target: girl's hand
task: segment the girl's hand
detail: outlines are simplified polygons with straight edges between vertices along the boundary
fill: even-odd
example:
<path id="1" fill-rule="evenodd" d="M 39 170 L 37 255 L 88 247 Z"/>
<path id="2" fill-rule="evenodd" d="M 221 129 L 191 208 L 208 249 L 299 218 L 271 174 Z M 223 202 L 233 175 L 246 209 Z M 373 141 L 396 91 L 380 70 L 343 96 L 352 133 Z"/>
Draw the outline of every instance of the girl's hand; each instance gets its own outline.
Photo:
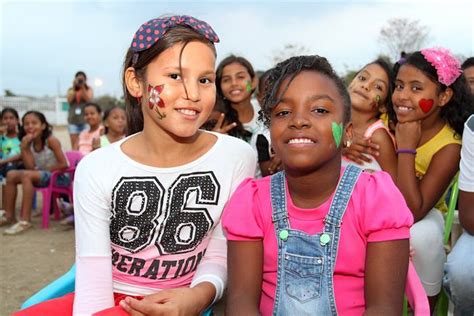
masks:
<path id="1" fill-rule="evenodd" d="M 198 315 L 202 312 L 199 306 L 207 306 L 207 304 L 203 305 L 202 295 L 196 286 L 195 288 L 179 288 L 166 290 L 153 294 L 147 296 L 140 300 L 129 297 L 127 297 L 120 302 L 120 306 L 132 316 L 151 315 L 149 316 L 166 315 L 180 316 L 191 315 Z"/>
<path id="2" fill-rule="evenodd" d="M 353 161 L 359 164 L 363 164 L 365 162 L 370 162 L 373 160 L 367 155 L 371 155 L 375 157 L 380 155 L 379 150 L 380 146 L 377 144 L 372 142 L 370 138 L 362 137 L 364 136 L 354 133 L 352 139 L 344 149 L 343 148 L 342 154 L 352 161 Z"/>
<path id="3" fill-rule="evenodd" d="M 271 159 L 271 162 L 268 168 L 268 170 L 269 174 L 273 174 L 279 171 L 281 167 L 281 160 L 279 157 L 275 156 L 274 155 Z"/>
<path id="4" fill-rule="evenodd" d="M 414 122 L 398 123 L 395 129 L 396 135 L 397 147 L 404 149 L 417 149 L 421 136 L 421 121 L 412 121 Z"/>
<path id="5" fill-rule="evenodd" d="M 212 131 L 220 133 L 225 134 L 233 128 L 237 126 L 236 122 L 225 125 L 224 126 L 224 122 L 225 116 L 223 112 L 219 117 L 215 126 L 212 130 Z"/>
<path id="6" fill-rule="evenodd" d="M 29 146 L 31 142 L 32 142 L 34 138 L 33 134 L 26 134 L 22 139 L 20 147 L 21 147 L 21 150 L 29 150 Z"/>

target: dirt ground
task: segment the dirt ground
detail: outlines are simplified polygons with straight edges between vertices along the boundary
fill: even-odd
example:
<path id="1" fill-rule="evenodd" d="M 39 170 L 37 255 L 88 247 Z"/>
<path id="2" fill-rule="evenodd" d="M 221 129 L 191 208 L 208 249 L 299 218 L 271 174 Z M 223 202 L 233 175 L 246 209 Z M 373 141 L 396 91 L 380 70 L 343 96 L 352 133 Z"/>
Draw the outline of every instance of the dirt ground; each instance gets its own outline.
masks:
<path id="1" fill-rule="evenodd" d="M 57 221 L 51 219 L 49 229 L 41 229 L 41 217 L 32 217 L 33 228 L 23 234 L 15 236 L 7 236 L 3 235 L 4 226 L 0 230 L 0 316 L 8 315 L 17 310 L 25 300 L 37 291 L 69 270 L 74 261 L 75 254 L 74 249 L 74 230 L 60 225 Z M 70 143 L 66 127 L 54 127 L 53 134 L 60 139 L 64 150 L 70 150 Z M 223 304 L 219 302 L 214 309 L 214 315 L 223 315 Z M 37 211 L 41 210 L 41 194 L 38 194 Z M 17 216 L 19 211 L 21 190 L 17 201 Z"/>

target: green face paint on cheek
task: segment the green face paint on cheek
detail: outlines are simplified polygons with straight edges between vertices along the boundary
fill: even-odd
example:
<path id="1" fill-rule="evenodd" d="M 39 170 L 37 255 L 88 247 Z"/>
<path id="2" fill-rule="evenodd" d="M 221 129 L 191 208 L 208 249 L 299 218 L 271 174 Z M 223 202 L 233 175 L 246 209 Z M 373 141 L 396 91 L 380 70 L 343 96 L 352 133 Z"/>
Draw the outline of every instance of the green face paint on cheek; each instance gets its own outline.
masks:
<path id="1" fill-rule="evenodd" d="M 251 82 L 249 81 L 247 81 L 246 87 L 246 91 L 249 92 L 253 91 L 252 90 Z"/>
<path id="2" fill-rule="evenodd" d="M 342 138 L 343 131 L 343 127 L 342 123 L 337 124 L 336 122 L 332 122 L 332 129 L 333 137 L 335 141 L 337 149 L 338 148 L 339 148 Z"/>

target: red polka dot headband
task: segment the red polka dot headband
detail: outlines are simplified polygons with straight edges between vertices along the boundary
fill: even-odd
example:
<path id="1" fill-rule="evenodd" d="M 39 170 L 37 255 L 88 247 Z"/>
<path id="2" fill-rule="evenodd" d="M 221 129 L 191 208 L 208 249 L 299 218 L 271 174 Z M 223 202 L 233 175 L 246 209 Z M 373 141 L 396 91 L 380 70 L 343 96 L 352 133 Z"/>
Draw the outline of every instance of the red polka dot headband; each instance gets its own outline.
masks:
<path id="1" fill-rule="evenodd" d="M 219 39 L 217 35 L 208 23 L 186 15 L 168 17 L 153 19 L 145 23 L 138 29 L 133 38 L 131 45 L 131 50 L 136 53 L 143 51 L 149 48 L 161 38 L 162 38 L 167 31 L 172 28 L 180 25 L 189 27 L 209 40 L 210 42 L 215 43 L 219 42 Z"/>

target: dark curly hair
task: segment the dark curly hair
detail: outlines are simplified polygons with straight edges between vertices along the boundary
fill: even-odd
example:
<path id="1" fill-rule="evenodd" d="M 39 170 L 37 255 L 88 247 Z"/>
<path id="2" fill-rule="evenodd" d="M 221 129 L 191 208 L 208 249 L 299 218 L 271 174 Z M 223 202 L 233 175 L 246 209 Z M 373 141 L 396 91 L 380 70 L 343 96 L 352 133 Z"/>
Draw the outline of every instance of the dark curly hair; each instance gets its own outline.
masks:
<path id="1" fill-rule="evenodd" d="M 46 127 L 43 131 L 41 137 L 42 144 L 42 148 L 44 148 L 46 141 L 52 134 L 52 127 L 48 122 L 44 114 L 38 111 L 30 110 L 25 113 L 22 118 L 22 125 L 19 132 L 18 138 L 21 140 L 26 134 L 26 132 L 24 128 L 24 124 L 25 118 L 29 115 L 33 115 L 37 117 L 40 121 L 41 123 L 46 125 Z"/>
<path id="2" fill-rule="evenodd" d="M 249 131 L 245 130 L 238 116 L 238 112 L 232 107 L 230 101 L 225 98 L 222 92 L 221 86 L 223 71 L 225 67 L 233 63 L 237 63 L 245 67 L 249 74 L 252 79 L 254 78 L 256 74 L 250 62 L 246 59 L 240 56 L 230 55 L 222 60 L 219 64 L 216 71 L 216 86 L 217 94 L 221 97 L 224 102 L 224 106 L 225 122 L 230 123 L 234 122 L 238 125 L 232 129 L 227 133 L 230 135 L 242 139 L 246 141 L 250 140 L 252 135 Z"/>
<path id="3" fill-rule="evenodd" d="M 307 56 L 300 56 L 292 57 L 278 64 L 273 68 L 272 68 L 268 78 L 268 84 L 265 95 L 263 107 L 260 116 L 260 120 L 264 121 L 267 128 L 270 124 L 271 118 L 271 113 L 274 107 L 279 103 L 281 98 L 288 88 L 294 78 L 302 71 L 314 71 L 324 75 L 334 82 L 343 102 L 344 110 L 344 124 L 349 123 L 351 116 L 351 102 L 349 94 L 342 79 L 337 75 L 326 58 L 315 55 L 311 55 Z M 282 82 L 289 77 L 290 79 L 280 94 L 277 93 L 280 90 Z"/>
<path id="4" fill-rule="evenodd" d="M 453 90 L 453 95 L 450 101 L 441 108 L 440 114 L 441 118 L 451 126 L 459 137 L 462 136 L 465 122 L 474 111 L 473 99 L 464 76 L 460 75 L 449 87 Z M 424 57 L 420 51 L 417 51 L 409 55 L 408 55 L 404 63 L 397 65 L 394 69 L 394 76 L 396 77 L 401 67 L 406 65 L 410 65 L 421 71 L 433 82 L 437 85 L 437 92 L 438 94 L 445 91 L 448 87 L 438 81 L 438 75 L 435 67 L 432 66 Z M 397 122 L 396 117 L 395 118 L 395 122 Z"/>

